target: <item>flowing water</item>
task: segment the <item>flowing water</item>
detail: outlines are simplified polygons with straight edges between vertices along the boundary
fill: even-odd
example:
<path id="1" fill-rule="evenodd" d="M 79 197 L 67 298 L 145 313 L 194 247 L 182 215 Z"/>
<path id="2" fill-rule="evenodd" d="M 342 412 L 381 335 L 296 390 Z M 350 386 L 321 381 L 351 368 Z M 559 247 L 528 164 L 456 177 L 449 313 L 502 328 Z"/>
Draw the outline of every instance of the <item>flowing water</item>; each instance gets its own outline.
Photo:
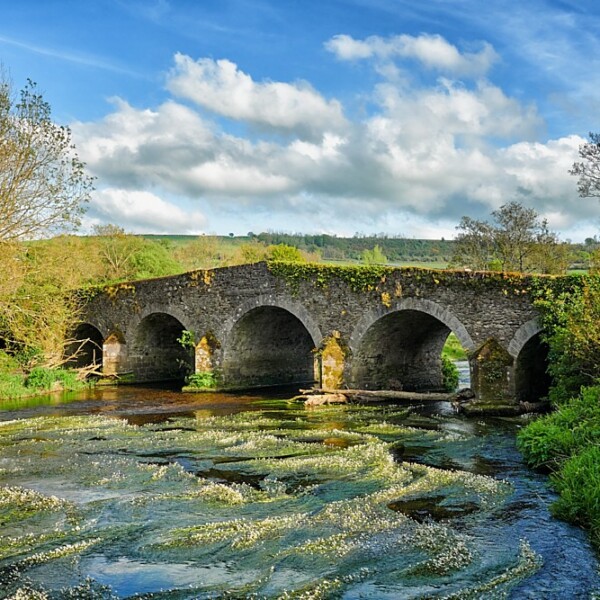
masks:
<path id="1" fill-rule="evenodd" d="M 564 599 L 594 597 L 600 585 L 597 560 L 583 531 L 551 518 L 548 508 L 553 499 L 546 477 L 527 470 L 515 448 L 515 434 L 525 419 L 468 419 L 455 414 L 449 404 L 305 407 L 288 399 L 292 393 L 255 395 L 187 395 L 156 387 L 100 388 L 61 400 L 37 399 L 30 407 L 0 412 L 0 599 L 107 598 L 181 599 L 202 598 L 335 598 L 353 599 L 500 598 Z"/>

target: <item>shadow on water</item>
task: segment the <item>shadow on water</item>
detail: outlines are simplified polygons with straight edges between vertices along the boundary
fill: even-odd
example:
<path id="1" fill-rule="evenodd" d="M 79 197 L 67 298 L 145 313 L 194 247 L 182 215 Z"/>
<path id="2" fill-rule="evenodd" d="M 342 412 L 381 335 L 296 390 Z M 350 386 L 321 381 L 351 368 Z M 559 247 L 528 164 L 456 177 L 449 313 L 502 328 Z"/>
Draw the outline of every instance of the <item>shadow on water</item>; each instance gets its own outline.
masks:
<path id="1" fill-rule="evenodd" d="M 105 425 L 78 438 L 74 424 L 57 446 L 42 424 L 17 436 L 0 438 L 3 450 L 0 468 L 1 483 L 73 499 L 93 524 L 115 529 L 99 546 L 81 557 L 76 569 L 61 563 L 54 571 L 51 563 L 26 568 L 26 579 L 59 589 L 74 582 L 82 574 L 108 586 L 121 599 L 137 593 L 158 594 L 151 598 L 278 597 L 290 586 L 309 597 L 318 593 L 310 585 L 336 578 L 344 583 L 338 596 L 349 599 L 438 598 L 478 587 L 484 580 L 499 581 L 497 588 L 467 597 L 504 597 L 543 600 L 589 598 L 600 589 L 598 561 L 583 531 L 552 518 L 548 509 L 555 497 L 544 475 L 527 470 L 515 446 L 515 436 L 524 419 L 471 419 L 456 415 L 449 403 L 325 407 L 309 411 L 287 400 L 297 391 L 288 389 L 232 394 L 183 394 L 171 385 L 101 387 L 74 394 L 41 398 L 0 411 L 0 422 L 18 419 L 105 416 L 138 427 L 122 430 Z M 516 570 L 519 540 L 525 540 L 540 560 L 504 588 L 501 579 Z M 380 447 L 393 456 L 393 468 L 386 462 L 352 466 L 361 451 L 371 461 Z M 30 533 L 48 535 L 59 526 L 47 513 L 34 522 Z M 64 460 L 81 461 L 80 480 L 68 481 L 69 466 Z M 0 525 L 0 542 L 18 534 L 19 528 Z M 73 444 L 73 456 L 60 459 L 61 444 Z M 471 549 L 462 562 L 451 557 L 464 545 Z M 34 469 L 38 444 L 45 468 Z M 379 494 L 387 497 L 382 506 L 368 504 Z M 448 557 L 458 561 L 446 572 L 441 566 Z M 16 553 L 15 565 L 29 552 L 24 547 Z M 398 482 L 411 487 L 406 495 Z M 10 553 L 2 564 L 10 567 Z M 429 551 L 433 562 L 424 561 Z"/>

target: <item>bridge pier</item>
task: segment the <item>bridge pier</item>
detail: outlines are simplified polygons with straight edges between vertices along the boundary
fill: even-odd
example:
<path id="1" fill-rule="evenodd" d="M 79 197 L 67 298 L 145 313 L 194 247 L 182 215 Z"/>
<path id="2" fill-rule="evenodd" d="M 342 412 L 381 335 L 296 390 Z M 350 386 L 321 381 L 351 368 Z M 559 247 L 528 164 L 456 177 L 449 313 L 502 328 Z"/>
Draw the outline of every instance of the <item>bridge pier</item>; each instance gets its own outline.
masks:
<path id="1" fill-rule="evenodd" d="M 497 340 L 490 338 L 482 344 L 470 355 L 471 381 L 471 388 L 475 395 L 475 404 L 489 407 L 496 406 L 518 407 L 515 391 L 514 372 L 515 360 Z"/>

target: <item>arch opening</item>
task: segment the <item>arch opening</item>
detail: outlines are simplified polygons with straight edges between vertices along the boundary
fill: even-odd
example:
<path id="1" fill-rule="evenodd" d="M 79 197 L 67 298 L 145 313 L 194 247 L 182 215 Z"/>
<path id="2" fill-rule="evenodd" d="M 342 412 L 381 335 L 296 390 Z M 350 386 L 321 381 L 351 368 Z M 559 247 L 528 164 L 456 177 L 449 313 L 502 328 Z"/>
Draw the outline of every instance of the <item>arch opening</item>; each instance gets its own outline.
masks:
<path id="1" fill-rule="evenodd" d="M 72 368 L 101 367 L 103 358 L 103 336 L 97 327 L 88 323 L 79 323 L 72 333 L 72 339 L 65 349 L 66 366 Z"/>
<path id="2" fill-rule="evenodd" d="M 128 364 L 136 381 L 154 381 L 183 380 L 193 369 L 194 360 L 191 352 L 182 346 L 179 341 L 185 328 L 179 320 L 169 314 L 156 312 L 144 317 L 137 326 L 133 340 L 128 349 Z"/>
<path id="3" fill-rule="evenodd" d="M 547 397 L 551 383 L 551 377 L 547 372 L 549 347 L 542 339 L 539 332 L 530 338 L 522 347 L 517 357 L 515 364 L 515 397 L 520 402 L 538 402 L 543 398 Z"/>
<path id="4" fill-rule="evenodd" d="M 292 313 L 282 308 L 274 306 L 261 306 L 246 312 L 233 326 L 227 345 L 224 350 L 221 374 L 224 386 L 252 388 L 277 385 L 310 384 L 315 381 L 314 340 L 304 324 Z"/>
<path id="5" fill-rule="evenodd" d="M 442 367 L 444 375 L 446 379 L 444 386 L 448 391 L 455 391 L 456 389 L 471 388 L 471 378 L 470 367 L 467 349 L 465 349 L 456 335 L 451 331 L 447 338 L 442 350 Z M 451 384 L 449 380 L 456 380 L 456 384 Z M 451 367 L 447 367 L 444 363 L 450 363 Z M 447 374 L 447 370 L 451 371 Z"/>
<path id="6" fill-rule="evenodd" d="M 373 323 L 364 334 L 353 357 L 351 377 L 352 386 L 361 389 L 393 389 L 418 392 L 431 391 L 441 391 L 445 389 L 442 368 L 442 350 L 451 331 L 447 325 L 432 315 L 416 310 L 401 310 L 386 314 Z"/>

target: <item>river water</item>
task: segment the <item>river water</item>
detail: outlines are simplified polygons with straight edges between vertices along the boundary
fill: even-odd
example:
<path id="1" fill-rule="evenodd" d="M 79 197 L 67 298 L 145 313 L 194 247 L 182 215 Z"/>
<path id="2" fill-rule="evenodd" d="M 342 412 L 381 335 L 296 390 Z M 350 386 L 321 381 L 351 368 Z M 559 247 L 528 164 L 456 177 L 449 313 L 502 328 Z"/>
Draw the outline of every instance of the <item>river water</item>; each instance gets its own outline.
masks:
<path id="1" fill-rule="evenodd" d="M 515 435 L 526 418 L 488 419 L 458 417 L 448 403 L 329 406 L 309 409 L 288 400 L 294 393 L 187 395 L 159 387 L 99 388 L 59 399 L 36 399 L 31 406 L 0 412 L 0 599 L 103 598 L 185 599 L 200 598 L 335 598 L 353 599 L 514 598 L 549 599 L 594 598 L 600 587 L 598 561 L 583 531 L 552 518 L 548 509 L 554 497 L 545 476 L 528 471 L 515 447 Z"/>

